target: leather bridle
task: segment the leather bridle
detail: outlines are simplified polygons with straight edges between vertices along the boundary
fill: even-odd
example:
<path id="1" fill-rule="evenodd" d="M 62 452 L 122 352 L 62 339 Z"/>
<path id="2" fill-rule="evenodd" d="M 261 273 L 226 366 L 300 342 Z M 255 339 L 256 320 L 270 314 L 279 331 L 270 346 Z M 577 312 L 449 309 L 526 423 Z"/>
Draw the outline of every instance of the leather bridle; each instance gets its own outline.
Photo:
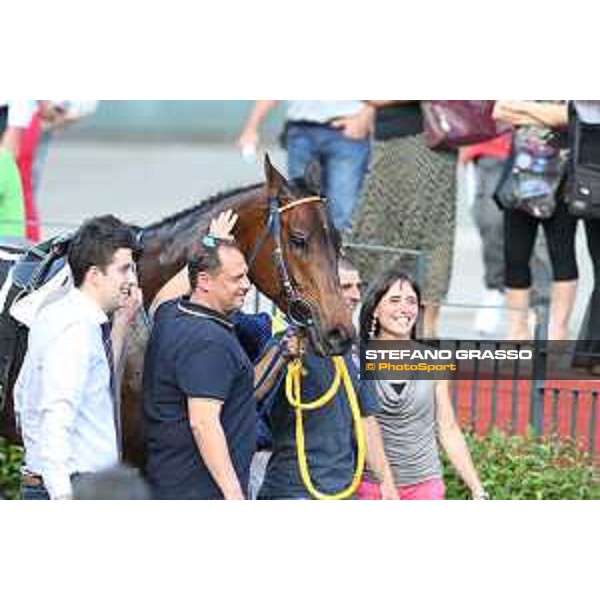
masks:
<path id="1" fill-rule="evenodd" d="M 252 266 L 261 248 L 269 235 L 273 238 L 274 244 L 273 258 L 287 303 L 288 309 L 288 317 L 293 324 L 299 327 L 310 327 L 315 325 L 315 316 L 316 312 L 313 303 L 299 293 L 295 287 L 283 257 L 281 233 L 281 217 L 283 213 L 305 204 L 326 201 L 322 196 L 311 196 L 292 201 L 282 206 L 278 195 L 268 197 L 268 218 L 265 230 L 258 240 L 248 261 L 249 266 Z"/>

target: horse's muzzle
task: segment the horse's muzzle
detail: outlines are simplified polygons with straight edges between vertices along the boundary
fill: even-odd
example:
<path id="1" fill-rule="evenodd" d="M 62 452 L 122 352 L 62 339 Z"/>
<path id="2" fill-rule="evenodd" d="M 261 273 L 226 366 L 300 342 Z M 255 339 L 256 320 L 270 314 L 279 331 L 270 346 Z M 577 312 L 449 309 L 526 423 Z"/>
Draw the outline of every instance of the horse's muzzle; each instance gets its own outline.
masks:
<path id="1" fill-rule="evenodd" d="M 338 326 L 331 329 L 326 333 L 326 343 L 328 347 L 328 351 L 327 354 L 332 355 L 342 355 L 347 353 L 351 349 L 353 341 L 353 336 L 347 332 L 344 328 Z"/>
<path id="2" fill-rule="evenodd" d="M 288 316 L 292 323 L 297 326 L 308 329 L 312 344 L 318 354 L 324 356 L 339 355 L 343 355 L 351 349 L 354 338 L 354 330 L 349 331 L 343 326 L 339 324 L 326 329 L 320 319 L 317 311 L 310 301 L 296 296 L 289 304 L 288 309 Z"/>
<path id="3" fill-rule="evenodd" d="M 318 355 L 325 356 L 344 355 L 351 349 L 354 339 L 353 335 L 340 326 L 336 326 L 328 330 L 324 331 L 316 327 L 309 328 L 309 335 L 313 347 Z"/>

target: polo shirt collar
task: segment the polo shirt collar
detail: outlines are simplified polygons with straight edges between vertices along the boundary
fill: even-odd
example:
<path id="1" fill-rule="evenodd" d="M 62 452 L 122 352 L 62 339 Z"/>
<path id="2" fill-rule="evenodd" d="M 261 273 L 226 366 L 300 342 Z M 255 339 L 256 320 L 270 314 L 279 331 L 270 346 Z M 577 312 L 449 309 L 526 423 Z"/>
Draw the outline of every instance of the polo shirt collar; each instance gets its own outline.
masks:
<path id="1" fill-rule="evenodd" d="M 233 331 L 234 325 L 229 318 L 224 314 L 205 306 L 192 302 L 189 297 L 183 297 L 178 302 L 177 307 L 180 312 L 201 318 L 208 319 L 220 325 L 229 331 Z"/>

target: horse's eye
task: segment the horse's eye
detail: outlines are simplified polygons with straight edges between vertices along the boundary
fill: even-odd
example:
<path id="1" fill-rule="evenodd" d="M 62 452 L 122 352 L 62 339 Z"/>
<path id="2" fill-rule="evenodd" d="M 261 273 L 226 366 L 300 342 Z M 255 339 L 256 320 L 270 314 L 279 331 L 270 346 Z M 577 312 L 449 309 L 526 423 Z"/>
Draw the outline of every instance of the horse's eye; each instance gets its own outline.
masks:
<path id="1" fill-rule="evenodd" d="M 296 235 L 292 235 L 290 238 L 290 244 L 293 249 L 300 252 L 306 252 L 308 248 L 308 243 L 306 239 L 302 237 Z"/>

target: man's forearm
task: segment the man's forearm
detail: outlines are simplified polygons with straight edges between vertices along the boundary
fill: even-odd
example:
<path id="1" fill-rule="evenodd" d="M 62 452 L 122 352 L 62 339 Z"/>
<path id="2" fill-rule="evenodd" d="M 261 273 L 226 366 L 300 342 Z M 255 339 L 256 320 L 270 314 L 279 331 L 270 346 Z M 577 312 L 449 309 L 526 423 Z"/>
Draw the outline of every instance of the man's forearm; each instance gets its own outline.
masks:
<path id="1" fill-rule="evenodd" d="M 286 358 L 281 354 L 276 360 L 275 356 L 281 349 L 277 346 L 273 346 L 263 355 L 255 366 L 254 370 L 255 378 L 255 386 L 260 383 L 259 387 L 255 387 L 255 398 L 260 401 L 267 395 L 279 378 L 282 369 L 286 366 L 287 362 Z M 271 367 L 270 365 L 273 360 L 275 361 Z M 265 373 L 269 367 L 270 366 L 269 372 Z"/>
<path id="2" fill-rule="evenodd" d="M 244 495 L 232 464 L 226 438 L 220 422 L 192 424 L 193 435 L 200 453 L 205 464 L 226 499 L 244 499 Z"/>
<path id="3" fill-rule="evenodd" d="M 566 104 L 544 103 L 525 101 L 523 104 L 525 110 L 532 119 L 545 126 L 558 129 L 566 127 L 568 123 L 568 109 Z"/>
<path id="4" fill-rule="evenodd" d="M 113 354 L 113 359 L 115 367 L 118 370 L 124 355 L 126 340 L 126 326 L 113 326 L 111 333 L 111 338 Z"/>
<path id="5" fill-rule="evenodd" d="M 114 314 L 111 332 L 111 337 L 113 349 L 113 360 L 117 370 L 120 374 L 125 354 L 128 334 L 132 326 L 136 319 L 143 302 L 141 290 L 137 285 L 130 286 L 130 291 L 124 305 L 118 310 Z"/>

